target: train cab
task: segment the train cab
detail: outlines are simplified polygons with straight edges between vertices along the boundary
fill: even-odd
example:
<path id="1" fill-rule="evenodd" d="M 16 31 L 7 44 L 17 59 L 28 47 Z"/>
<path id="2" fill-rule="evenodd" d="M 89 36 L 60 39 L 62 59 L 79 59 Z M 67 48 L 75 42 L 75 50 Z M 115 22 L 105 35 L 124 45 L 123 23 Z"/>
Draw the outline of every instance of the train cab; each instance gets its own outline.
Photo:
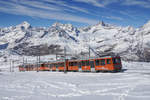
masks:
<path id="1" fill-rule="evenodd" d="M 114 57 L 112 58 L 113 66 L 113 70 L 116 71 L 121 71 L 122 70 L 122 66 L 121 59 L 120 57 Z"/>
<path id="2" fill-rule="evenodd" d="M 120 71 L 122 66 L 121 63 L 120 57 L 104 57 L 106 58 L 101 58 L 95 59 L 95 69 L 97 72 L 100 71 L 112 71 L 112 72 L 116 71 Z"/>

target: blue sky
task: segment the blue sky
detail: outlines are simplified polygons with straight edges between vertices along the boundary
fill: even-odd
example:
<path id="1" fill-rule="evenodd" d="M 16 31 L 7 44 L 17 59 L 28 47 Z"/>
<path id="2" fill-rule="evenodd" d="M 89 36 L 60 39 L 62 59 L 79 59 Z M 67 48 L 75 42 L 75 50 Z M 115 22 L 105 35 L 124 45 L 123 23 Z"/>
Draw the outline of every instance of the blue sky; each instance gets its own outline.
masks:
<path id="1" fill-rule="evenodd" d="M 127 26 L 129 25 L 135 27 L 139 27 L 146 23 L 150 18 L 150 0 L 0 0 L 0 27 L 8 27 L 8 26 L 20 24 L 21 22 L 25 21 L 29 22 L 32 26 L 38 26 L 36 27 L 43 26 L 47 27 L 50 26 L 55 22 L 68 23 L 70 23 L 77 27 L 79 27 L 97 24 L 99 21 L 103 21 L 107 23 L 123 26 Z"/>

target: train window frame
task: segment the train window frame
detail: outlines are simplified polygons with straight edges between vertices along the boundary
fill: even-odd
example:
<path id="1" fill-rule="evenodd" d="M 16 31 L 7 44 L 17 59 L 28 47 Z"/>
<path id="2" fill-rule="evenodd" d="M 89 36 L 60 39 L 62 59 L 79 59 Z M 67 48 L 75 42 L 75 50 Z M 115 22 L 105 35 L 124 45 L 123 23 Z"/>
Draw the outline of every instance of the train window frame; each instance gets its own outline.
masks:
<path id="1" fill-rule="evenodd" d="M 111 59 L 106 59 L 107 64 L 111 64 Z"/>

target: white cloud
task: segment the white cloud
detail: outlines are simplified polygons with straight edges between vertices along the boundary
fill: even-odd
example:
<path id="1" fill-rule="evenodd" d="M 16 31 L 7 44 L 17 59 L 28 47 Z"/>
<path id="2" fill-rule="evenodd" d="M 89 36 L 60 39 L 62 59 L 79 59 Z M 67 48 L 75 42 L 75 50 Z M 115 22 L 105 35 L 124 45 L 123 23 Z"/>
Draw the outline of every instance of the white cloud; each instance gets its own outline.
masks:
<path id="1" fill-rule="evenodd" d="M 124 0 L 126 1 L 122 2 L 122 5 L 125 5 L 130 6 L 135 5 L 146 8 L 150 8 L 150 0 L 146 1 L 140 0 Z"/>
<path id="2" fill-rule="evenodd" d="M 50 19 L 61 20 L 71 21 L 83 23 L 93 24 L 97 23 L 97 20 L 93 19 L 91 19 L 87 18 L 74 15 L 64 12 L 60 11 L 62 12 L 57 11 L 57 12 L 53 10 L 58 10 L 56 9 L 51 9 L 46 7 L 48 6 L 45 6 L 45 7 L 36 2 L 35 1 L 33 5 L 29 5 L 28 3 L 29 2 L 23 3 L 27 5 L 22 5 L 22 3 L 7 2 L 1 1 L 0 2 L 0 11 L 2 12 L 14 14 L 19 15 L 24 15 L 33 17 L 37 17 L 46 19 Z M 44 9 L 38 9 L 33 7 L 37 7 L 34 5 L 37 4 L 41 7 L 38 8 L 42 8 Z M 31 7 L 28 6 L 33 6 Z M 42 10 L 45 9 L 47 10 Z M 76 9 L 75 7 L 74 9 Z"/>
<path id="3" fill-rule="evenodd" d="M 130 6 L 135 5 L 146 8 L 150 8 L 150 0 L 75 0 L 73 1 L 85 3 L 98 7 L 104 7 L 108 5 L 113 3 L 117 3 L 122 5 L 126 5 Z"/>
<path id="4" fill-rule="evenodd" d="M 104 18 L 116 20 L 121 20 L 119 21 L 123 20 L 123 18 L 115 16 L 101 16 Z"/>
<path id="5" fill-rule="evenodd" d="M 53 3 L 64 8 L 61 8 L 67 11 L 74 12 L 76 11 L 72 11 L 74 10 L 86 13 L 89 13 L 87 9 L 81 7 L 70 5 L 69 5 L 64 1 L 48 0 L 43 0 L 46 2 Z M 73 10 L 71 10 L 71 9 L 72 9 Z"/>
<path id="6" fill-rule="evenodd" d="M 85 3 L 98 7 L 104 7 L 112 3 L 115 3 L 121 1 L 119 0 L 75 0 L 73 1 Z"/>
<path id="7" fill-rule="evenodd" d="M 21 4 L 26 4 L 28 6 L 39 8 L 47 10 L 57 11 L 61 11 L 63 9 L 57 6 L 51 5 L 53 4 L 47 4 L 42 2 L 34 1 L 30 1 L 26 0 L 23 2 L 18 2 Z"/>
<path id="8" fill-rule="evenodd" d="M 132 18 L 130 19 L 135 19 L 135 16 L 134 18 L 135 14 L 133 17 L 133 14 L 129 13 L 129 11 L 119 11 L 119 13 L 126 16 Z"/>
<path id="9" fill-rule="evenodd" d="M 88 9 L 81 6 L 77 6 L 73 4 L 68 4 L 68 2 L 64 0 L 10 0 L 8 1 L 4 0 L 0 0 L 0 12 L 11 13 L 11 14 L 24 15 L 34 17 L 38 17 L 46 19 L 64 20 L 68 21 L 72 21 L 76 22 L 92 24 L 97 23 L 97 20 L 88 18 L 87 17 L 83 17 L 79 15 L 76 14 L 79 12 L 81 12 L 88 15 L 97 16 L 102 16 L 97 14 L 89 12 Z M 107 7 L 106 6 L 113 3 L 116 3 L 120 5 L 126 5 L 130 6 L 135 5 L 146 8 L 150 8 L 150 0 L 145 1 L 141 0 L 71 0 L 74 2 L 80 2 L 84 3 L 98 7 L 105 9 L 110 9 Z M 106 17 L 107 19 L 120 20 L 124 20 L 120 17 L 112 16 L 111 15 Z M 131 15 L 123 11 L 119 11 L 119 13 L 124 15 L 129 16 L 133 18 Z M 118 9 L 117 11 L 112 9 L 109 11 L 118 12 Z M 108 13 L 106 12 L 101 12 L 104 13 Z"/>
<path id="10" fill-rule="evenodd" d="M 75 0 L 73 1 L 85 3 L 98 7 L 103 7 L 105 6 L 98 1 L 100 0 Z"/>

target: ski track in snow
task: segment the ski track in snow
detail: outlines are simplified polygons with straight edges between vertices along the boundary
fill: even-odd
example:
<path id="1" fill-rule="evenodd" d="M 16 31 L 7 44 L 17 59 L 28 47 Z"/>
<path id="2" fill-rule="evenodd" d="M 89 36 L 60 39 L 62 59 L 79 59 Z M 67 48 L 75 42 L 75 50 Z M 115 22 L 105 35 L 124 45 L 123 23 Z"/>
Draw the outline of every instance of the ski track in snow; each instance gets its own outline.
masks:
<path id="1" fill-rule="evenodd" d="M 68 72 L 66 75 L 62 72 L 16 72 L 12 73 L 6 72 L 0 72 L 0 100 L 74 100 L 78 99 L 89 100 L 101 100 L 99 99 L 106 100 L 149 100 L 150 98 L 150 71 L 148 70 L 143 70 L 139 71 L 139 69 L 128 69 L 127 71 L 118 73 L 86 73 L 72 72 Z"/>

